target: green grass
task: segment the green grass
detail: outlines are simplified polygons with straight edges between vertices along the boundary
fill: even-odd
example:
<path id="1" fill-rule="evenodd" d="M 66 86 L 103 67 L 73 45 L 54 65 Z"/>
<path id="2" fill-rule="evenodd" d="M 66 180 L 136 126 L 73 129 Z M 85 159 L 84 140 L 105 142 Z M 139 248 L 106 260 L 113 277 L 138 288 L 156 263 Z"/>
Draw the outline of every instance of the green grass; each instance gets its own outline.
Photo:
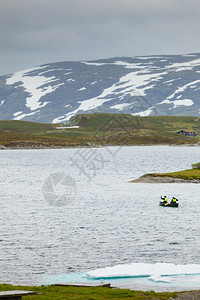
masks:
<path id="1" fill-rule="evenodd" d="M 0 130 L 6 132 L 18 132 L 32 134 L 42 134 L 49 130 L 55 130 L 56 125 L 54 124 L 47 124 L 32 122 L 21 121 L 13 120 L 7 120 L 5 121 L 0 121 Z"/>
<path id="2" fill-rule="evenodd" d="M 76 287 L 46 286 L 35 287 L 25 286 L 15 286 L 4 284 L 0 284 L 0 291 L 18 290 L 22 289 L 23 290 L 28 290 L 35 291 L 38 295 L 24 296 L 23 299 L 26 300 L 48 300 L 52 299 L 57 300 L 67 299 L 72 300 L 104 300 L 111 299 L 115 300 L 122 299 L 149 300 L 154 300 L 159 299 L 166 300 L 172 297 L 176 298 L 177 294 L 176 292 L 171 293 L 165 292 L 167 293 L 156 293 L 153 291 L 150 292 L 134 291 L 122 289 L 112 289 L 104 287 Z"/>
<path id="3" fill-rule="evenodd" d="M 71 125 L 78 125 L 80 128 L 70 129 L 66 129 L 66 133 L 55 128 L 63 125 L 61 124 L 46 124 L 31 122 L 12 120 L 4 121 L 0 121 L 0 145 L 3 145 L 7 147 L 26 147 L 31 146 L 36 147 L 40 146 L 47 147 L 55 146 L 56 147 L 65 147 L 86 146 L 91 144 L 99 146 L 100 145 L 146 145 L 169 144 L 173 145 L 194 144 L 200 142 L 200 118 L 194 117 L 174 117 L 170 116 L 142 117 L 136 117 L 131 115 L 117 114 L 89 114 L 85 115 L 80 115 L 70 118 Z M 199 135 L 196 137 L 187 137 L 177 134 L 177 132 L 182 129 L 188 131 L 194 131 Z"/>
<path id="4" fill-rule="evenodd" d="M 163 173 L 157 173 L 151 174 L 152 176 L 157 177 L 169 177 L 178 178 L 186 180 L 191 180 L 195 179 L 200 180 L 200 169 L 187 169 L 189 170 L 177 171 L 179 172 Z"/>

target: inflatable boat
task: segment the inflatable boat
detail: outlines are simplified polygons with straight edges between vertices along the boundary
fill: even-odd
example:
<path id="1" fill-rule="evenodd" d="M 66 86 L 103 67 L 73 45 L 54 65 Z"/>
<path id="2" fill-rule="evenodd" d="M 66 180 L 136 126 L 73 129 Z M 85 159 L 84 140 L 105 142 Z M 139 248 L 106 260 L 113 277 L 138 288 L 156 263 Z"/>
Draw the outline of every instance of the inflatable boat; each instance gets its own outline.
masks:
<path id="1" fill-rule="evenodd" d="M 160 201 L 159 204 L 160 206 L 173 207 L 178 207 L 179 204 L 176 202 L 173 203 L 165 202 Z"/>

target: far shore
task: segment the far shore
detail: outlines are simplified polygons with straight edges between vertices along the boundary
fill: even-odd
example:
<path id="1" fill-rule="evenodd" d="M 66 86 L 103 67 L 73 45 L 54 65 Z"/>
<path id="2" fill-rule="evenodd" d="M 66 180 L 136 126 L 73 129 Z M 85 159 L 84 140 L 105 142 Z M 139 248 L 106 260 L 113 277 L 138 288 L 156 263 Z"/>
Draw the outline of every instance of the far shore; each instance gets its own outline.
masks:
<path id="1" fill-rule="evenodd" d="M 150 174 L 146 174 L 136 179 L 131 181 L 133 183 L 200 183 L 200 180 L 196 179 L 186 180 L 187 179 L 175 178 L 166 176 L 166 177 L 153 176 Z"/>
<path id="2" fill-rule="evenodd" d="M 142 176 L 134 180 L 133 180 L 129 182 L 138 183 L 200 183 L 200 169 L 188 169 L 190 170 L 185 170 L 176 172 L 166 173 L 159 173 L 145 174 Z"/>
<path id="3" fill-rule="evenodd" d="M 88 143 L 88 146 L 87 144 L 83 145 L 65 145 L 67 146 L 61 145 L 36 145 L 20 145 L 20 144 L 16 146 L 7 146 L 0 145 L 0 151 L 7 150 L 30 150 L 45 149 L 43 150 L 52 149 L 60 149 L 87 148 L 94 148 L 113 147 L 137 147 L 141 146 L 142 147 L 146 146 L 150 147 L 155 146 L 161 146 L 187 147 L 199 147 L 200 145 L 200 143 L 192 144 L 142 144 L 128 145 L 108 144 L 101 145 Z M 145 174 L 148 175 L 150 174 Z"/>

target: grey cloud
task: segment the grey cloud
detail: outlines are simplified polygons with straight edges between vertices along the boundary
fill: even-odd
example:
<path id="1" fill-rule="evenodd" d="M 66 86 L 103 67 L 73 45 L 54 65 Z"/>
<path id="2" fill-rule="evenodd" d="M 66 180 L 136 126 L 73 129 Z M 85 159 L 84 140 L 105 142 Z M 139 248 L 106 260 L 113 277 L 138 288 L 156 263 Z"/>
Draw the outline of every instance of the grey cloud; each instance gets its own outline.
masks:
<path id="1" fill-rule="evenodd" d="M 0 56 L 1 74 L 3 74 L 40 64 L 54 61 L 65 60 L 78 60 L 93 59 L 117 56 L 126 56 L 177 53 L 199 52 L 200 46 L 199 36 L 200 20 L 199 16 L 200 6 L 200 1 L 195 0 L 118 0 L 17 0 L 1 0 L 0 8 Z"/>

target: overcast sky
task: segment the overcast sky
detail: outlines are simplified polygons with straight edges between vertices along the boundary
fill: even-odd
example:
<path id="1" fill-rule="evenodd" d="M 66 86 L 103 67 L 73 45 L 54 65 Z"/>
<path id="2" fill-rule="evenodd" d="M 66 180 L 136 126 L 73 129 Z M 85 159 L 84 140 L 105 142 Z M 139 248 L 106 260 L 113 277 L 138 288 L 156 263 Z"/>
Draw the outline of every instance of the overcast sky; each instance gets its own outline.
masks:
<path id="1" fill-rule="evenodd" d="M 50 62 L 73 60 L 89 60 L 119 56 L 131 56 L 161 54 L 182 54 L 200 52 L 200 0 L 195 0 L 0 0 L 0 76 L 27 68 Z"/>

